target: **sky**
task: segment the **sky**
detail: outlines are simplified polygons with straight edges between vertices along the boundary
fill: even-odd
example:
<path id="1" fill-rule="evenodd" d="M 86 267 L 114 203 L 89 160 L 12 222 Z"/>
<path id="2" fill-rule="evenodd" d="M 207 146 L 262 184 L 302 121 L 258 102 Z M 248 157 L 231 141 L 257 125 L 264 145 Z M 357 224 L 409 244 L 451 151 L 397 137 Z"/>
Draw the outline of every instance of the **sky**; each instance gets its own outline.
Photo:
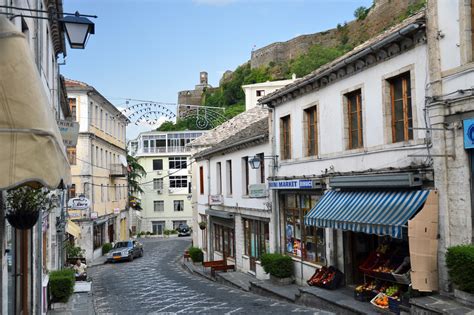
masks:
<path id="1" fill-rule="evenodd" d="M 95 34 L 91 36 L 84 50 L 68 49 L 66 63 L 61 69 L 61 73 L 68 78 L 85 82 L 93 86 L 117 107 L 126 107 L 126 99 L 137 99 L 176 104 L 178 91 L 192 89 L 199 83 L 199 71 L 208 71 L 211 86 L 218 86 L 219 79 L 226 70 L 232 70 L 249 60 L 253 48 L 260 48 L 277 41 L 285 41 L 297 36 L 326 30 L 353 19 L 354 10 L 360 6 L 370 7 L 372 0 L 64 0 L 64 12 L 72 13 L 78 11 L 83 14 L 97 15 L 98 19 L 91 19 L 95 24 Z M 140 131 L 151 130 L 151 126 L 138 127 L 131 123 L 127 129 L 127 139 L 134 139 Z"/>

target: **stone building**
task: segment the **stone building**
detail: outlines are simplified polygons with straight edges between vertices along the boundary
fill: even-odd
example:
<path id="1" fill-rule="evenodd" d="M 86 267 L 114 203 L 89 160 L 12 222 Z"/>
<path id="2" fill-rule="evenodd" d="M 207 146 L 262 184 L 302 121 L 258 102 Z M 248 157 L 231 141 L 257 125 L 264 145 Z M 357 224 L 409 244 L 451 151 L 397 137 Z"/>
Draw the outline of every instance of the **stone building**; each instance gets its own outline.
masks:
<path id="1" fill-rule="evenodd" d="M 200 72 L 199 84 L 197 84 L 193 90 L 186 90 L 178 92 L 178 118 L 186 116 L 188 109 L 185 105 L 195 105 L 199 106 L 202 105 L 203 95 L 206 90 L 212 89 L 212 87 L 208 82 L 208 73 L 204 71 Z"/>
<path id="2" fill-rule="evenodd" d="M 80 234 L 74 233 L 76 245 L 85 250 L 86 258 L 89 261 L 102 255 L 102 244 L 111 242 L 129 239 L 129 218 L 127 202 L 128 198 L 126 150 L 126 126 L 129 120 L 112 104 L 93 87 L 83 82 L 72 80 L 66 80 L 66 86 L 73 120 L 79 122 L 79 135 L 77 146 L 68 148 L 68 155 L 71 166 L 72 180 L 72 186 L 70 190 L 70 198 L 74 198 L 82 195 L 91 201 L 91 205 L 88 209 L 80 210 L 68 209 L 68 216 L 74 222 L 70 225 L 78 224 L 80 228 Z"/>

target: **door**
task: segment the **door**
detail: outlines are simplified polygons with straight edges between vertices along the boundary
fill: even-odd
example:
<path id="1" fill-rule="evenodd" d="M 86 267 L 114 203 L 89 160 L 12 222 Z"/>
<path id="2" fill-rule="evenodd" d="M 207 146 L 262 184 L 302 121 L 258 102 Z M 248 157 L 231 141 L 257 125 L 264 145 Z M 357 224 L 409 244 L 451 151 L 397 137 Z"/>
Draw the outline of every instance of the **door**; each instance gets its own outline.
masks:
<path id="1" fill-rule="evenodd" d="M 165 223 L 164 221 L 156 221 L 152 223 L 152 232 L 157 235 L 162 235 L 164 231 Z"/>

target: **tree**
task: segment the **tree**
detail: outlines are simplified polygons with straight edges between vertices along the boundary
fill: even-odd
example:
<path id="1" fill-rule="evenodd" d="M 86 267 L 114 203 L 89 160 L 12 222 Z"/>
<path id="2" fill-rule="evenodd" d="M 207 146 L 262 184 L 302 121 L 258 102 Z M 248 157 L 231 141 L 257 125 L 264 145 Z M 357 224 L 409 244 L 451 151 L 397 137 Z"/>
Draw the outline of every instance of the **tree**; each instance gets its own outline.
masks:
<path id="1" fill-rule="evenodd" d="M 127 162 L 129 167 L 128 182 L 129 190 L 132 195 L 136 193 L 143 193 L 143 191 L 139 184 L 139 180 L 144 176 L 146 176 L 146 172 L 144 168 L 139 164 L 136 158 L 132 156 L 127 154 Z"/>
<path id="2" fill-rule="evenodd" d="M 370 10 L 370 8 L 367 8 L 363 6 L 359 6 L 354 12 L 354 16 L 358 19 L 356 20 L 364 20 L 367 16 Z"/>

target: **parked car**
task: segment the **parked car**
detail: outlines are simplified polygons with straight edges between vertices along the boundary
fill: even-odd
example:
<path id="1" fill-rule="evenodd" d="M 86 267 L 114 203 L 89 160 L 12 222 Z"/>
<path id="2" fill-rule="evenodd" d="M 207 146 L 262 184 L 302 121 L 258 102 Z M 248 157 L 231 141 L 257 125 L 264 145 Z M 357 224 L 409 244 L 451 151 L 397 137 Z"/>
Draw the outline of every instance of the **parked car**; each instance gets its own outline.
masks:
<path id="1" fill-rule="evenodd" d="M 180 224 L 178 228 L 177 229 L 178 233 L 178 237 L 185 236 L 189 236 L 191 235 L 191 231 L 190 227 L 186 224 Z"/>
<path id="2" fill-rule="evenodd" d="M 127 241 L 123 241 L 117 242 L 111 250 L 107 255 L 107 262 L 112 262 L 126 260 L 131 261 L 135 258 L 143 256 L 143 245 L 137 241 L 133 240 L 129 240 Z"/>

